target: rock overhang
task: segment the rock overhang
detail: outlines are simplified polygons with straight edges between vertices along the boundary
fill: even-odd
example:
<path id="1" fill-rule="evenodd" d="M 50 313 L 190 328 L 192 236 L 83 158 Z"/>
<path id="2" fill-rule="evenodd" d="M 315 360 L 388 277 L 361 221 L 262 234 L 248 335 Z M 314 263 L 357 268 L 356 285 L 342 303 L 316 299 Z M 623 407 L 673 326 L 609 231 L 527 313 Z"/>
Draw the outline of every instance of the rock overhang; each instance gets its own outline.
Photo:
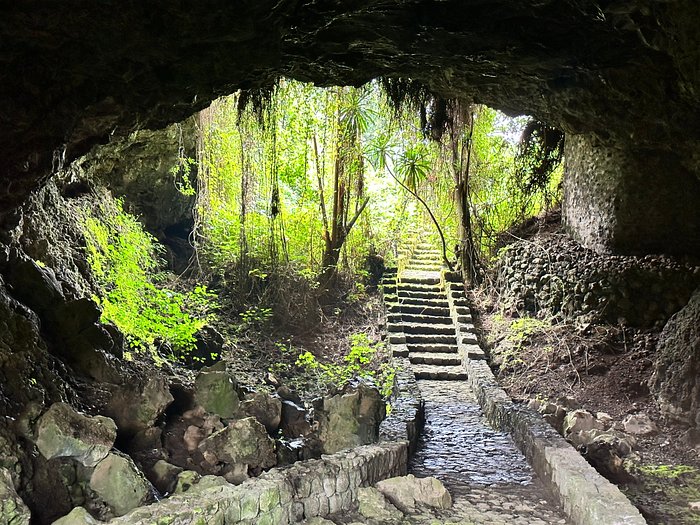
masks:
<path id="1" fill-rule="evenodd" d="M 0 59 L 5 75 L 0 91 L 0 150 L 5 161 L 0 177 L 5 181 L 0 197 L 2 211 L 16 206 L 51 173 L 96 145 L 140 128 L 159 128 L 204 108 L 213 99 L 236 90 L 270 85 L 277 77 L 286 76 L 322 85 L 361 84 L 377 76 L 412 77 L 438 93 L 486 104 L 509 112 L 532 114 L 573 134 L 587 134 L 607 147 L 677 156 L 690 172 L 698 174 L 700 134 L 700 15 L 692 0 L 626 0 L 583 2 L 576 0 L 355 0 L 265 0 L 240 2 L 215 1 L 203 4 L 78 1 L 70 5 L 30 6 L 19 3 L 8 9 L 0 25 L 4 46 Z"/>

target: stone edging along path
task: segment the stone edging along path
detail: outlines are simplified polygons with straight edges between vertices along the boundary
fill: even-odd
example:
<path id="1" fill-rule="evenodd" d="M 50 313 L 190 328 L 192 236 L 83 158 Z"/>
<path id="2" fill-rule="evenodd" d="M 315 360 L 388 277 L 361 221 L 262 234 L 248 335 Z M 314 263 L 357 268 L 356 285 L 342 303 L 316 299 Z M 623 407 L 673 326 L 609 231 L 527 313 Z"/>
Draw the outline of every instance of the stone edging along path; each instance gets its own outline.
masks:
<path id="1" fill-rule="evenodd" d="M 172 496 L 157 503 L 136 509 L 124 516 L 110 520 L 110 525 L 182 524 L 203 525 L 220 524 L 265 525 L 286 525 L 310 518 L 349 511 L 356 507 L 359 488 L 373 485 L 386 478 L 405 475 L 408 461 L 408 447 L 405 441 L 367 445 L 325 456 L 320 459 L 299 462 L 287 467 L 276 468 L 236 486 L 216 476 L 206 476 L 186 492 Z M 70 514 L 76 513 L 75 518 L 84 510 L 79 507 Z M 76 524 L 83 521 L 67 521 Z"/>
<path id="2" fill-rule="evenodd" d="M 463 365 L 467 372 L 469 382 L 488 420 L 496 429 L 510 433 L 538 476 L 546 483 L 561 505 L 565 513 L 574 525 L 642 525 L 647 523 L 639 512 L 622 493 L 618 488 L 602 476 L 562 437 L 537 413 L 513 401 L 499 385 L 479 347 L 461 339 L 460 328 L 465 300 L 461 283 L 447 272 L 443 272 L 443 279 L 451 315 L 457 331 L 458 344 L 462 345 Z"/>

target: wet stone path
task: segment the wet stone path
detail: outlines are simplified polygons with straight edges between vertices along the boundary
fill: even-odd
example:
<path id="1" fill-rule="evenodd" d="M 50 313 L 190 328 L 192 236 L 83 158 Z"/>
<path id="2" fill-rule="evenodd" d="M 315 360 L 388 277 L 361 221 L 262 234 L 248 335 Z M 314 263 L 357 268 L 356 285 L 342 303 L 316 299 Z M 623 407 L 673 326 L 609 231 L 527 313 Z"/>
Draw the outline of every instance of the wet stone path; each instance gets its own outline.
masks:
<path id="1" fill-rule="evenodd" d="M 418 476 L 434 476 L 443 482 L 453 497 L 453 509 L 434 515 L 444 523 L 490 525 L 522 525 L 567 524 L 566 520 L 556 505 L 549 501 L 544 488 L 508 434 L 495 431 L 486 422 L 477 401 L 466 382 L 460 381 L 419 380 L 418 384 L 425 403 L 426 423 L 417 451 L 410 465 L 411 472 Z M 434 523 L 428 516 L 411 518 L 412 523 Z"/>

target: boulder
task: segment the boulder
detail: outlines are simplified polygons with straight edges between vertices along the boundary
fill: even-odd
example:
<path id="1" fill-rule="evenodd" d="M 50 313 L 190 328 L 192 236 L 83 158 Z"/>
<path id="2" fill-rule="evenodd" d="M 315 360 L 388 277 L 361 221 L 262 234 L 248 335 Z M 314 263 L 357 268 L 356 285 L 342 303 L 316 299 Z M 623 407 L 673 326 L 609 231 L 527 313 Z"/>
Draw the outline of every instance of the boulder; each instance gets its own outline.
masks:
<path id="1" fill-rule="evenodd" d="M 37 421 L 35 442 L 41 454 L 47 459 L 51 459 L 59 457 L 69 457 L 88 467 L 93 467 L 106 457 L 114 444 L 116 437 L 116 427 L 114 421 L 106 417 L 101 416 L 89 417 L 78 412 L 66 403 L 55 403 Z"/>
<path id="2" fill-rule="evenodd" d="M 86 509 L 82 507 L 76 507 L 67 515 L 53 522 L 52 525 L 99 525 L 104 522 L 99 521 L 92 517 Z"/>
<path id="3" fill-rule="evenodd" d="M 167 379 L 159 374 L 149 377 L 126 382 L 122 385 L 113 387 L 110 400 L 105 408 L 105 413 L 114 419 L 120 432 L 129 436 L 133 436 L 139 432 L 154 425 L 155 421 L 160 417 L 173 400 Z"/>
<path id="4" fill-rule="evenodd" d="M 687 305 L 671 317 L 662 330 L 657 346 L 653 372 L 649 382 L 650 389 L 655 396 L 664 415 L 675 421 L 694 427 L 700 427 L 700 288 L 696 289 Z"/>
<path id="5" fill-rule="evenodd" d="M 379 426 L 386 414 L 386 407 L 381 395 L 377 389 L 364 383 L 346 386 L 341 394 L 324 398 L 315 408 L 315 416 L 318 423 L 318 434 L 323 446 L 324 452 L 330 454 L 341 450 L 375 442 L 378 440 Z"/>
<path id="6" fill-rule="evenodd" d="M 586 410 L 578 409 L 567 414 L 564 420 L 564 424 L 563 428 L 565 436 L 594 429 L 603 429 L 603 424 L 595 418 L 595 416 Z"/>
<path id="7" fill-rule="evenodd" d="M 605 444 L 606 447 L 614 451 L 617 456 L 624 457 L 630 454 L 636 444 L 636 439 L 632 436 L 611 430 L 606 430 L 593 429 L 574 433 L 569 436 L 569 440 L 575 445 L 579 447 L 589 447 L 592 445 Z"/>
<path id="8" fill-rule="evenodd" d="M 153 465 L 149 471 L 149 480 L 162 495 L 170 494 L 174 491 L 177 484 L 179 474 L 183 472 L 183 468 L 171 464 L 164 460 L 159 460 Z"/>
<path id="9" fill-rule="evenodd" d="M 394 505 L 404 513 L 410 513 L 415 511 L 418 504 L 439 509 L 449 509 L 452 505 L 452 497 L 440 480 L 433 477 L 417 478 L 410 474 L 406 476 L 392 478 L 378 482 L 375 487 Z"/>
<path id="10" fill-rule="evenodd" d="M 4 468 L 0 468 L 0 525 L 29 525 L 31 516 L 29 509 L 19 496 L 15 490 L 10 471 Z"/>
<path id="11" fill-rule="evenodd" d="M 148 502 L 151 494 L 151 487 L 133 462 L 129 457 L 111 453 L 96 466 L 90 478 L 89 487 L 112 509 L 115 516 L 122 516 L 131 510 Z"/>
<path id="12" fill-rule="evenodd" d="M 279 397 L 262 392 L 257 392 L 252 394 L 248 394 L 240 404 L 239 409 L 241 414 L 254 417 L 267 429 L 268 433 L 273 434 L 278 430 L 281 420 L 282 403 Z"/>
<path id="13" fill-rule="evenodd" d="M 195 400 L 200 405 L 208 412 L 220 416 L 221 418 L 228 419 L 235 417 L 238 412 L 239 402 L 236 382 L 232 375 L 225 371 L 219 370 L 204 369 L 197 376 L 195 380 Z"/>
<path id="14" fill-rule="evenodd" d="M 176 483 L 175 485 L 174 494 L 181 494 L 187 492 L 195 485 L 199 482 L 202 477 L 199 473 L 189 470 L 184 470 L 177 475 Z"/>
<path id="15" fill-rule="evenodd" d="M 280 425 L 284 436 L 291 439 L 298 437 L 307 435 L 311 431 L 311 427 L 307 419 L 307 411 L 298 404 L 291 400 L 283 399 L 281 402 L 281 418 Z"/>
<path id="16" fill-rule="evenodd" d="M 383 522 L 390 521 L 390 522 L 400 520 L 404 517 L 403 513 L 399 510 L 385 498 L 384 494 L 374 487 L 361 488 L 358 489 L 358 495 L 359 513 L 366 518 Z"/>
<path id="17" fill-rule="evenodd" d="M 623 427 L 625 431 L 630 434 L 644 436 L 653 435 L 658 433 L 658 426 L 651 420 L 647 414 L 640 413 L 638 414 L 633 414 L 626 417 L 623 421 Z"/>
<path id="18" fill-rule="evenodd" d="M 264 427 L 254 417 L 250 417 L 234 421 L 225 428 L 213 434 L 200 443 L 199 449 L 208 463 L 214 465 L 218 463 L 225 463 L 231 465 L 242 464 L 262 468 L 270 467 L 276 464 L 276 454 L 273 440 L 269 437 Z"/>

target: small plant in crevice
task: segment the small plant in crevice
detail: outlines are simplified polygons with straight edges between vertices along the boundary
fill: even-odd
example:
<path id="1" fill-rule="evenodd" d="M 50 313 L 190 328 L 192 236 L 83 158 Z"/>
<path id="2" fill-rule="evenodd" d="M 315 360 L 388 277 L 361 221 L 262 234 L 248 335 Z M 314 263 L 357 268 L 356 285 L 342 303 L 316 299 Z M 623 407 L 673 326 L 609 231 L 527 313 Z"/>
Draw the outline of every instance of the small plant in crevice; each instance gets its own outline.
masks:
<path id="1" fill-rule="evenodd" d="M 197 286 L 190 290 L 181 291 L 171 284 L 172 277 L 162 271 L 161 247 L 153 236 L 143 230 L 141 223 L 133 216 L 124 211 L 122 203 L 117 200 L 114 208 L 104 204 L 98 216 L 88 216 L 83 222 L 88 260 L 91 269 L 102 291 L 95 299 L 102 308 L 102 321 L 112 323 L 122 331 L 131 350 L 139 352 L 150 351 L 156 361 L 160 360 L 159 352 L 164 352 L 169 358 L 182 358 L 195 348 L 195 335 L 213 315 L 215 296 L 203 286 Z"/>

